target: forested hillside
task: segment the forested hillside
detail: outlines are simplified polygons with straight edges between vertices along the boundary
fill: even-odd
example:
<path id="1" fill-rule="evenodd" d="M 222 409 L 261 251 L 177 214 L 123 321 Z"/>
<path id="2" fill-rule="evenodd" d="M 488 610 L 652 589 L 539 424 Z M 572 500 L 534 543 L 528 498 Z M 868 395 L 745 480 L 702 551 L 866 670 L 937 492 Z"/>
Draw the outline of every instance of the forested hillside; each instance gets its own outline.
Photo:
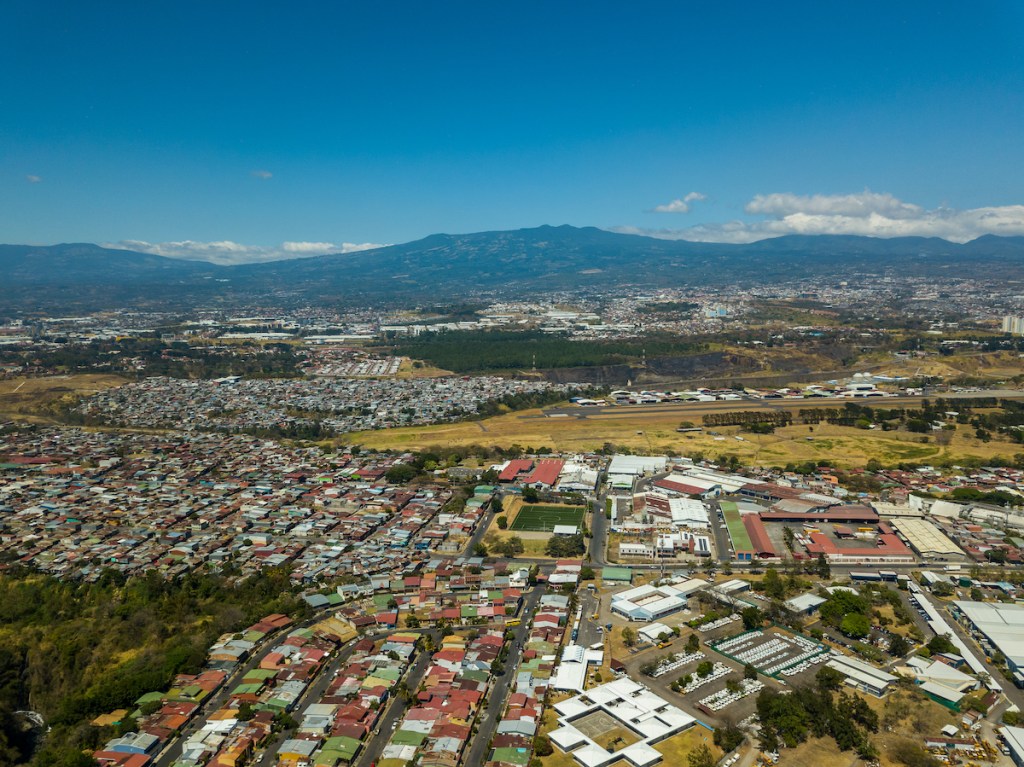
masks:
<path id="1" fill-rule="evenodd" d="M 41 766 L 89 764 L 81 750 L 96 747 L 117 733 L 111 728 L 98 728 L 88 724 L 96 715 L 132 705 L 145 692 L 166 688 L 176 673 L 199 671 L 204 662 L 207 648 L 218 635 L 244 628 L 269 613 L 282 612 L 298 618 L 308 609 L 293 593 L 287 569 L 268 569 L 241 582 L 225 574 L 191 574 L 170 582 L 155 570 L 142 577 L 128 579 L 110 570 L 95 583 L 75 583 L 29 573 L 0 575 L 0 765 L 20 764 L 32 757 L 34 735 L 13 712 L 29 710 L 41 714 L 51 729 L 34 755 L 33 764 Z"/>

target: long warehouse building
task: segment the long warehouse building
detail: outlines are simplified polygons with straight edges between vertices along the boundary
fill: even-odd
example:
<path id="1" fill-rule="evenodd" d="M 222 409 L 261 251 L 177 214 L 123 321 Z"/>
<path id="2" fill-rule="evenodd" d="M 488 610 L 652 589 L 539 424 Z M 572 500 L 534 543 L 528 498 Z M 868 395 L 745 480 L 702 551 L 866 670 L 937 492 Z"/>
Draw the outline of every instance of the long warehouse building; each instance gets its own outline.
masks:
<path id="1" fill-rule="evenodd" d="M 962 559 L 966 555 L 959 547 L 937 527 L 930 521 L 918 518 L 895 518 L 888 521 L 906 541 L 909 546 L 920 556 L 927 559 L 937 559 L 943 561 L 949 559 Z"/>

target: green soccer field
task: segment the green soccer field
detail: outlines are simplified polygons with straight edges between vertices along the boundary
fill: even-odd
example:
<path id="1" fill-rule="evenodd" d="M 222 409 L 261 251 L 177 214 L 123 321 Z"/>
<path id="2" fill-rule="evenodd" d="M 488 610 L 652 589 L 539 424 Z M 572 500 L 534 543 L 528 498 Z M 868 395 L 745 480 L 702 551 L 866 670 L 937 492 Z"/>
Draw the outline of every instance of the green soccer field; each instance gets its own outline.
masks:
<path id="1" fill-rule="evenodd" d="M 562 506 L 524 505 L 510 525 L 508 529 L 525 531 L 548 532 L 553 530 L 556 525 L 569 525 L 580 526 L 583 519 L 585 508 L 580 506 Z"/>

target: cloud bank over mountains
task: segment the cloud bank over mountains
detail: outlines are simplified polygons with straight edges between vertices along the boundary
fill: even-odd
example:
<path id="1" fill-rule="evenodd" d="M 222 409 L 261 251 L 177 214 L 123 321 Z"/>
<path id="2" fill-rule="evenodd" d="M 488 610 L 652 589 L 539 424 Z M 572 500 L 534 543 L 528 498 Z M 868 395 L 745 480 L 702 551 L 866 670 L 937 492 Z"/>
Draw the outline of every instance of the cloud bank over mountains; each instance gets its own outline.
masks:
<path id="1" fill-rule="evenodd" d="M 284 242 L 278 246 L 252 246 L 229 241 L 202 242 L 189 240 L 155 243 L 138 240 L 124 240 L 114 243 L 105 243 L 103 247 L 123 249 L 180 259 L 202 261 L 226 266 L 250 263 L 258 263 L 308 257 L 327 254 L 351 253 L 384 246 L 372 243 Z"/>
<path id="2" fill-rule="evenodd" d="M 713 223 L 701 223 L 682 228 L 647 228 L 631 225 L 604 227 L 610 231 L 672 240 L 742 244 L 788 235 L 856 235 L 886 238 L 909 236 L 936 237 L 962 244 L 984 235 L 1024 236 L 1024 205 L 991 206 L 966 209 L 943 207 L 931 209 L 902 200 L 890 194 L 866 191 L 842 195 L 799 195 L 791 193 L 758 194 L 745 204 L 744 212 L 752 218 Z M 230 241 L 202 241 L 186 240 L 154 243 L 140 240 L 124 240 L 114 243 L 103 243 L 104 247 L 119 248 L 179 259 L 202 261 L 222 265 L 270 262 L 329 254 L 344 254 L 385 247 L 376 243 L 288 241 L 276 246 L 253 246 Z M 691 191 L 686 195 L 650 209 L 648 213 L 689 214 L 694 203 L 706 201 L 707 195 Z"/>
<path id="3" fill-rule="evenodd" d="M 764 216 L 763 220 L 735 220 L 722 223 L 704 223 L 680 229 L 649 229 L 633 226 L 610 227 L 611 231 L 651 236 L 656 238 L 706 242 L 746 243 L 787 235 L 861 235 L 887 238 L 906 236 L 938 237 L 961 244 L 987 234 L 1004 236 L 1024 235 L 1024 205 L 991 206 L 962 210 L 944 207 L 930 209 L 900 200 L 892 195 L 867 191 L 844 195 L 799 195 L 788 193 L 756 195 L 743 209 L 751 216 Z M 685 202 L 685 197 L 668 205 L 655 208 L 654 212 L 669 212 L 660 210 Z M 675 212 L 688 212 L 679 208 Z"/>

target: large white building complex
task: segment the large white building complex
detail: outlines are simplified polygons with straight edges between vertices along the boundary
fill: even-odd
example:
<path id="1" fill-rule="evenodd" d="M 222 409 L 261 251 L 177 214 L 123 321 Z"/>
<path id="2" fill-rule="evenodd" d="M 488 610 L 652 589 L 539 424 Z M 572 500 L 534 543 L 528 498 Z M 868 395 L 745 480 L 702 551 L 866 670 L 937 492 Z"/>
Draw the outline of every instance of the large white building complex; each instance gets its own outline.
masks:
<path id="1" fill-rule="evenodd" d="M 669 703 L 642 685 L 627 678 L 623 678 L 594 688 L 572 698 L 555 704 L 561 726 L 550 733 L 550 740 L 561 750 L 572 755 L 576 762 L 584 767 L 602 767 L 624 761 L 634 767 L 652 767 L 662 761 L 662 755 L 651 746 L 682 731 L 695 724 L 696 719 Z M 621 748 L 616 748 L 614 742 L 604 748 L 594 740 L 616 728 L 621 728 L 639 740 Z"/>
<path id="2" fill-rule="evenodd" d="M 652 622 L 685 609 L 688 605 L 685 593 L 671 586 L 662 586 L 642 585 L 612 596 L 611 610 L 631 621 Z"/>
<path id="3" fill-rule="evenodd" d="M 1008 666 L 1019 683 L 1024 680 L 1022 672 L 1024 668 L 1024 606 L 1016 604 L 988 603 L 969 601 L 954 601 L 954 616 L 967 627 L 988 653 L 1000 652 L 1005 656 Z"/>

